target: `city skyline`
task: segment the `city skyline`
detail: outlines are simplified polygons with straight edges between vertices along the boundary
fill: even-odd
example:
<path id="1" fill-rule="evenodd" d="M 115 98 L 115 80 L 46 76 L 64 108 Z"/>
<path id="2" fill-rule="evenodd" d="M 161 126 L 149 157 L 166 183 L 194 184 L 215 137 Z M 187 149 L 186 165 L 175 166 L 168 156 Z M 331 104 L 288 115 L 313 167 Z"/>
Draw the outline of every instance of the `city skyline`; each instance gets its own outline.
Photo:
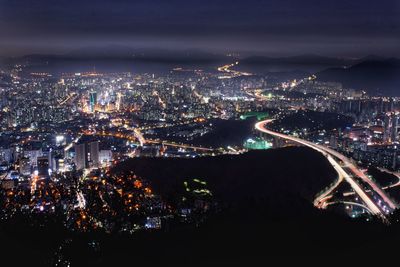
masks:
<path id="1" fill-rule="evenodd" d="M 0 236 L 1 266 L 212 266 L 264 266 L 273 262 L 302 264 L 347 263 L 354 260 L 357 266 L 376 257 L 383 267 L 397 259 L 400 226 L 400 2 L 393 0 L 372 1 L 270 0 L 185 0 L 79 0 L 0 0 Z"/>

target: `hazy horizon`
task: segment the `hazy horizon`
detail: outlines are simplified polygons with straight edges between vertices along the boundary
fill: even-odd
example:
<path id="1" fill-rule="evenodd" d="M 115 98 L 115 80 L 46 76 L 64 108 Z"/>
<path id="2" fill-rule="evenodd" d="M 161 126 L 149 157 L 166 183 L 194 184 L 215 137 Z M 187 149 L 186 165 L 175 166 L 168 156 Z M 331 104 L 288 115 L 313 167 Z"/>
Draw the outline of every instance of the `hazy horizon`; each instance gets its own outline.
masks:
<path id="1" fill-rule="evenodd" d="M 82 56 L 83 60 L 87 56 L 91 57 L 98 54 L 100 59 L 103 55 L 110 58 L 123 55 L 129 56 L 127 53 L 128 51 L 134 53 L 132 59 L 136 56 L 160 58 L 166 56 L 170 57 L 174 55 L 180 56 L 184 55 L 188 57 L 201 55 L 219 57 L 226 57 L 230 56 L 234 58 L 264 57 L 269 58 L 275 58 L 308 57 L 334 58 L 339 59 L 360 59 L 368 57 L 376 57 L 385 59 L 396 58 L 400 58 L 400 55 L 390 55 L 383 53 L 360 53 L 352 55 L 347 54 L 339 55 L 324 53 L 303 52 L 299 51 L 296 53 L 269 53 L 261 51 L 253 51 L 221 50 L 215 50 L 196 48 L 182 48 L 150 47 L 139 47 L 115 44 L 107 44 L 109 45 L 95 46 L 86 46 L 78 47 L 67 50 L 59 50 L 47 49 L 31 51 L 26 53 L 1 53 L 1 46 L 0 49 L 0 57 L 7 58 L 19 58 L 29 56 L 45 56 L 68 57 L 77 57 Z"/>
<path id="2" fill-rule="evenodd" d="M 197 49 L 208 52 L 217 53 L 239 52 L 249 54 L 276 56 L 289 56 L 303 54 L 314 54 L 338 57 L 360 57 L 373 54 L 389 57 L 400 57 L 400 2 L 393 0 L 379 1 L 348 1 L 342 0 L 331 2 L 311 0 L 304 1 L 284 0 L 261 1 L 255 0 L 245 1 L 187 1 L 175 0 L 166 2 L 160 0 L 148 1 L 104 0 L 92 1 L 62 0 L 57 2 L 48 0 L 38 1 L 23 0 L 19 1 L 0 0 L 0 56 L 18 56 L 30 54 L 63 54 L 82 47 L 105 46 L 114 44 L 132 47 L 136 49 L 150 47 L 176 50 Z"/>

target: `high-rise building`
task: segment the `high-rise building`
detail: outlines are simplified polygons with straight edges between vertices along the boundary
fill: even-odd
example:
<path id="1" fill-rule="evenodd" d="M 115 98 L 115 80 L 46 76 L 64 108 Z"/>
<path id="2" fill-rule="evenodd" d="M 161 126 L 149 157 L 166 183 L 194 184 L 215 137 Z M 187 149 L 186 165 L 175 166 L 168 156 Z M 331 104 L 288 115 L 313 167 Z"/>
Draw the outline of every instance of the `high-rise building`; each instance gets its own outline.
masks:
<path id="1" fill-rule="evenodd" d="M 91 93 L 90 91 L 89 98 L 89 103 L 90 111 L 93 112 L 95 111 L 95 107 L 97 104 L 97 92 L 93 91 Z"/>
<path id="2" fill-rule="evenodd" d="M 76 144 L 74 145 L 75 151 L 75 155 L 74 160 L 76 167 L 77 170 L 81 170 L 85 168 L 86 168 L 87 155 L 86 154 L 86 146 L 83 142 L 82 144 Z"/>
<path id="3" fill-rule="evenodd" d="M 1 161 L 5 161 L 9 163 L 11 162 L 12 158 L 12 149 L 10 148 L 1 148 L 0 146 L 0 159 Z"/>
<path id="4" fill-rule="evenodd" d="M 55 171 L 56 170 L 55 163 L 55 155 L 53 150 L 51 148 L 48 153 L 48 156 L 49 168 L 51 171 Z"/>
<path id="5" fill-rule="evenodd" d="M 387 114 L 384 118 L 384 133 L 383 137 L 385 142 L 386 142 L 390 140 L 391 132 L 390 134 L 391 125 L 390 116 L 387 116 Z"/>
<path id="6" fill-rule="evenodd" d="M 50 176 L 50 172 L 48 171 L 50 170 L 49 165 L 49 158 L 45 156 L 42 156 L 37 158 L 37 164 L 38 176 L 42 178 L 47 178 Z"/>
<path id="7" fill-rule="evenodd" d="M 107 166 L 111 165 L 112 159 L 112 151 L 110 150 L 100 150 L 99 155 L 99 160 L 101 165 L 103 165 Z"/>
<path id="8" fill-rule="evenodd" d="M 89 150 L 88 158 L 89 160 L 89 166 L 92 167 L 96 168 L 99 167 L 100 163 L 99 154 L 99 142 L 97 141 L 93 141 L 95 142 L 91 142 L 88 144 Z"/>
<path id="9" fill-rule="evenodd" d="M 44 156 L 43 155 L 42 150 L 40 149 L 36 150 L 30 150 L 24 151 L 24 156 L 30 159 L 30 163 L 32 166 L 36 166 L 37 165 L 37 161 L 38 157 Z"/>
<path id="10" fill-rule="evenodd" d="M 101 165 L 100 164 L 99 141 L 93 141 L 93 142 L 77 144 L 75 146 L 75 156 L 74 160 L 76 167 L 77 170 L 81 170 L 87 168 L 97 168 Z"/>
<path id="11" fill-rule="evenodd" d="M 32 171 L 31 165 L 30 163 L 30 159 L 28 158 L 20 158 L 19 161 L 19 170 L 20 174 L 28 176 L 31 175 Z"/>
<path id="12" fill-rule="evenodd" d="M 392 122 L 391 129 L 391 141 L 394 142 L 398 140 L 398 117 L 394 114 L 393 113 L 391 118 L 392 120 L 391 124 Z"/>
<path id="13" fill-rule="evenodd" d="M 55 163 L 54 167 L 54 170 L 58 172 L 64 172 L 65 170 L 65 162 L 63 157 L 59 156 L 57 156 L 56 158 L 55 156 L 54 163 L 55 161 L 54 165 Z"/>
<path id="14" fill-rule="evenodd" d="M 122 106 L 122 95 L 119 91 L 117 94 L 117 97 L 115 107 L 117 110 L 121 110 Z"/>
<path id="15" fill-rule="evenodd" d="M 338 141 L 336 136 L 335 135 L 331 135 L 330 138 L 329 142 L 329 146 L 333 148 L 333 149 L 337 149 L 338 145 Z"/>

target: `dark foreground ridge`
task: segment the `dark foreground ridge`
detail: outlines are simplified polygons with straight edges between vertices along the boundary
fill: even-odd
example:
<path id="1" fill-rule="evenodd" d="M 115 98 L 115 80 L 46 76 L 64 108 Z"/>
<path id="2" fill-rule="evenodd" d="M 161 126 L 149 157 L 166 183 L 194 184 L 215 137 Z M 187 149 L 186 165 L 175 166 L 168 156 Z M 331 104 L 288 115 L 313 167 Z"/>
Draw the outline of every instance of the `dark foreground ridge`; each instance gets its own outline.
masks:
<path id="1" fill-rule="evenodd" d="M 82 234 L 67 232 L 58 222 L 57 218 L 45 221 L 42 225 L 30 226 L 22 218 L 1 226 L 1 252 L 18 266 L 29 263 L 38 266 L 54 265 L 54 252 L 63 243 L 63 258 L 69 259 L 72 266 L 109 266 L 114 265 L 133 266 L 141 264 L 148 266 L 198 266 L 221 265 L 226 266 L 262 263 L 267 264 L 273 260 L 288 261 L 306 261 L 313 262 L 322 258 L 329 258 L 339 253 L 343 259 L 352 257 L 356 253 L 362 253 L 364 249 L 389 250 L 399 235 L 398 229 L 389 229 L 378 221 L 353 220 L 335 211 L 326 212 L 315 209 L 312 205 L 313 196 L 335 179 L 335 173 L 323 156 L 309 149 L 295 147 L 268 151 L 257 151 L 237 156 L 230 155 L 189 160 L 183 159 L 143 158 L 131 159 L 117 166 L 114 171 L 119 172 L 133 171 L 138 175 L 147 179 L 158 193 L 172 203 L 175 198 L 183 188 L 182 184 L 186 180 L 196 178 L 206 181 L 219 207 L 218 212 L 211 214 L 205 222 L 201 224 L 150 232 L 143 232 L 133 235 L 107 234 L 99 232 Z M 344 242 L 351 242 L 352 250 L 348 251 Z M 24 257 L 16 257 L 24 250 Z"/>

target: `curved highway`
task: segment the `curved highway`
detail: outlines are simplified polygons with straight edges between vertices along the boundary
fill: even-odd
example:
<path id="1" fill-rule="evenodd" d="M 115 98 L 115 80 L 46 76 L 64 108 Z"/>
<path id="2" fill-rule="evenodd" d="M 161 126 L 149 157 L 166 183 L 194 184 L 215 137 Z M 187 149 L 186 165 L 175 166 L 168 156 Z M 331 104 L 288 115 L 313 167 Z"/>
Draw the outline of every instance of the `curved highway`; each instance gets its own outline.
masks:
<path id="1" fill-rule="evenodd" d="M 255 127 L 258 131 L 303 145 L 311 148 L 323 154 L 334 168 L 337 172 L 339 176 L 338 181 L 343 179 L 350 184 L 352 188 L 362 200 L 368 208 L 371 213 L 379 216 L 385 219 L 385 215 L 397 208 L 397 204 L 388 198 L 385 192 L 380 188 L 355 166 L 351 162 L 348 158 L 338 152 L 321 145 L 315 144 L 311 142 L 295 137 L 272 131 L 264 126 L 274 120 L 270 119 L 256 123 Z M 356 181 L 356 178 L 369 185 L 374 193 L 373 197 L 367 194 L 366 190 Z M 320 200 L 324 199 L 332 191 L 334 187 L 327 193 L 324 193 L 320 198 Z M 343 167 L 336 161 L 338 160 L 342 161 L 345 167 Z"/>
<path id="2" fill-rule="evenodd" d="M 348 205 L 357 206 L 362 208 L 371 214 L 372 214 L 371 210 L 366 206 L 362 204 L 356 202 L 344 201 L 333 201 L 335 202 L 330 202 L 326 204 L 327 206 L 337 204 L 343 204 Z"/>

